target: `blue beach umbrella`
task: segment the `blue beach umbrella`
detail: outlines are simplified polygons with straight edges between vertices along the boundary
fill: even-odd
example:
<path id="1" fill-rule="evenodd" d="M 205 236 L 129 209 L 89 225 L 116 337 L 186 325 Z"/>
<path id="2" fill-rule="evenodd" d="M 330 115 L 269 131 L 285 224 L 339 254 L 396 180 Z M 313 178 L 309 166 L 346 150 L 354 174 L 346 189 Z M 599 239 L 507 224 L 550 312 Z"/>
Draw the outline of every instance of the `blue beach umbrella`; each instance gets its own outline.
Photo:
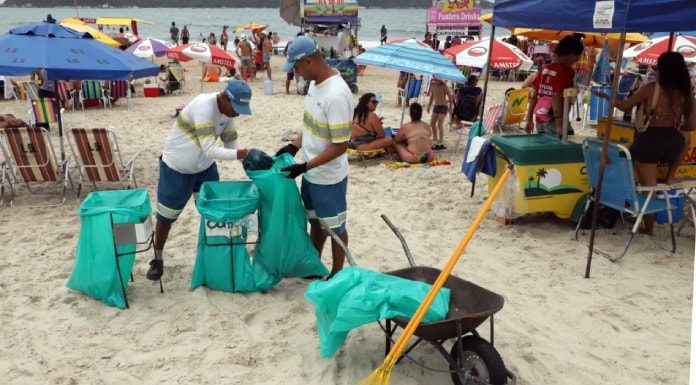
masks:
<path id="1" fill-rule="evenodd" d="M 363 53 L 354 58 L 355 64 L 368 65 L 393 69 L 419 75 L 431 76 L 435 78 L 462 83 L 466 81 L 465 77 L 447 57 L 427 47 L 414 43 L 403 42 L 401 43 L 385 44 Z"/>
<path id="2" fill-rule="evenodd" d="M 38 69 L 46 70 L 48 80 L 122 80 L 132 76 L 136 78 L 157 75 L 159 70 L 157 65 L 125 52 L 98 42 L 87 33 L 74 32 L 58 24 L 46 23 L 41 22 L 17 27 L 0 37 L 0 75 L 15 76 L 27 75 Z"/>

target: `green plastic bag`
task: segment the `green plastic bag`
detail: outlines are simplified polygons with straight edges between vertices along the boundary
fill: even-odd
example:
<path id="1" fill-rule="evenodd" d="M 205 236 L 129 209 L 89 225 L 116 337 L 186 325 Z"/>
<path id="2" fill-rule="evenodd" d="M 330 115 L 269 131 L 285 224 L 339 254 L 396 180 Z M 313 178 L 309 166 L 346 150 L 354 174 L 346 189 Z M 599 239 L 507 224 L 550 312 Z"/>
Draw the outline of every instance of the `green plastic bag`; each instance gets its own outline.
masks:
<path id="1" fill-rule="evenodd" d="M 255 291 L 256 287 L 251 267 L 250 258 L 246 248 L 247 231 L 249 224 L 246 217 L 257 209 L 259 197 L 257 189 L 251 181 L 228 181 L 224 182 L 205 182 L 201 187 L 199 198 L 196 202 L 196 206 L 201 216 L 197 256 L 192 275 L 191 290 L 203 285 L 212 289 L 230 292 L 248 292 Z M 207 234 L 206 227 L 214 231 Z"/>
<path id="2" fill-rule="evenodd" d="M 267 289 L 275 285 L 284 277 L 328 276 L 328 269 L 322 264 L 318 254 L 307 232 L 307 219 L 303 204 L 295 180 L 284 177 L 286 173 L 279 171 L 284 167 L 294 164 L 293 157 L 288 154 L 283 154 L 274 158 L 273 167 L 269 170 L 247 171 L 247 175 L 251 178 L 260 192 L 261 234 L 261 241 L 254 251 L 253 271 L 257 287 L 261 289 Z"/>
<path id="3" fill-rule="evenodd" d="M 315 305 L 320 341 L 320 356 L 327 357 L 333 355 L 343 344 L 350 330 L 362 325 L 384 319 L 396 317 L 411 318 L 430 289 L 431 285 L 356 267 L 346 267 L 328 281 L 313 281 L 305 292 L 305 297 Z M 439 292 L 422 322 L 444 320 L 449 310 L 450 294 L 449 288 L 442 288 Z"/>
<path id="4" fill-rule="evenodd" d="M 90 193 L 81 205 L 78 211 L 81 218 L 81 225 L 76 258 L 72 272 L 67 282 L 66 287 L 79 291 L 108 305 L 124 309 L 126 306 L 118 274 L 111 221 L 118 223 L 143 222 L 151 213 L 151 203 L 146 189 L 130 190 L 96 191 Z M 128 254 L 119 257 L 119 263 L 123 287 L 127 288 L 135 257 L 136 245 L 122 245 L 117 248 L 118 254 Z"/>

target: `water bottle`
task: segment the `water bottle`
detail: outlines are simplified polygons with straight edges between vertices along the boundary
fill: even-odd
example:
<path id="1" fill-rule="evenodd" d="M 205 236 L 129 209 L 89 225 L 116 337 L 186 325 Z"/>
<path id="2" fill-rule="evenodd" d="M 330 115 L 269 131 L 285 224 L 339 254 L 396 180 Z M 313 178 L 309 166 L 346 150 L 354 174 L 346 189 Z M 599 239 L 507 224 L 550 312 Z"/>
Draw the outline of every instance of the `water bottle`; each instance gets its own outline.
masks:
<path id="1" fill-rule="evenodd" d="M 273 93 L 273 81 L 270 79 L 265 79 L 264 84 L 264 94 L 267 95 L 272 95 Z"/>

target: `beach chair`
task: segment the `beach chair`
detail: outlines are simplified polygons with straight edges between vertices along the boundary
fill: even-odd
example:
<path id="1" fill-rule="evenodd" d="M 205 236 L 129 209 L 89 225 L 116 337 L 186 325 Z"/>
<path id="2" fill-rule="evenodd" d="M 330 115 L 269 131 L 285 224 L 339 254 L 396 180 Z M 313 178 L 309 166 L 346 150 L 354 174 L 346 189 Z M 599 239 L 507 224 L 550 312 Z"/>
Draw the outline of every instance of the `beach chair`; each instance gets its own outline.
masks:
<path id="1" fill-rule="evenodd" d="M 75 108 L 76 98 L 76 91 L 72 89 L 71 83 L 63 80 L 57 81 L 56 98 L 61 106 L 65 107 L 70 103 L 73 112 Z"/>
<path id="2" fill-rule="evenodd" d="M 484 115 L 482 123 L 484 131 L 482 134 L 488 133 L 492 132 L 500 117 L 502 111 L 503 105 L 500 104 L 489 107 Z M 462 137 L 467 131 L 463 128 L 459 130 L 459 136 L 456 143 L 455 148 L 455 152 L 457 149 Z M 472 122 L 462 121 L 465 127 L 468 126 L 472 128 L 476 122 Z"/>
<path id="3" fill-rule="evenodd" d="M 133 187 L 137 188 L 137 183 L 134 172 L 136 159 L 140 154 L 138 153 L 124 164 L 114 129 L 98 128 L 74 128 L 69 131 L 68 140 L 71 151 L 76 161 L 79 177 L 77 197 L 79 198 L 83 183 L 92 181 L 93 189 L 98 190 L 97 183 L 106 182 L 125 184 L 127 189 Z"/>
<path id="4" fill-rule="evenodd" d="M 525 119 L 527 112 L 529 100 L 529 89 L 525 88 L 526 89 L 512 90 L 506 93 L 502 109 L 503 110 L 500 121 L 496 125 L 498 128 L 500 133 L 502 134 L 502 128 L 514 125 L 516 124 L 519 129 L 522 123 Z"/>
<path id="5" fill-rule="evenodd" d="M 609 101 L 596 95 L 591 92 L 590 99 L 589 108 L 585 111 L 585 115 L 583 121 L 583 129 L 586 122 L 597 125 L 599 119 L 608 116 L 613 109 L 610 106 Z M 611 92 L 611 87 L 607 86 L 592 86 L 589 91 L 596 91 L 603 92 L 610 96 Z"/>
<path id="6" fill-rule="evenodd" d="M 105 94 L 100 81 L 94 80 L 86 80 L 82 82 L 82 88 L 81 103 L 83 111 L 87 100 L 97 100 L 101 103 L 106 110 L 107 104 L 110 104 L 108 97 Z"/>
<path id="7" fill-rule="evenodd" d="M 126 98 L 127 100 L 127 104 L 128 108 L 131 108 L 131 95 L 129 86 L 128 81 L 124 80 L 114 80 L 109 83 L 108 97 L 111 99 Z"/>
<path id="8" fill-rule="evenodd" d="M 49 98 L 40 98 L 35 100 L 30 100 L 29 124 L 34 127 L 41 126 L 50 129 L 50 124 L 60 123 L 64 109 L 58 107 L 58 103 L 55 99 Z M 60 116 L 58 113 L 60 110 Z"/>
<path id="9" fill-rule="evenodd" d="M 631 91 L 634 87 L 639 78 L 639 75 L 629 74 L 621 76 L 618 86 L 617 99 L 620 100 L 626 100 L 629 96 Z"/>
<path id="10" fill-rule="evenodd" d="M 168 70 L 168 81 L 166 85 L 168 93 L 173 93 L 174 91 L 178 91 L 183 94 L 185 80 L 184 69 L 177 63 L 170 63 Z"/>
<path id="11" fill-rule="evenodd" d="M 595 248 L 596 252 L 615 262 L 623 258 L 636 234 L 644 216 L 666 211 L 670 228 L 672 245 L 670 250 L 673 254 L 676 250 L 676 244 L 674 226 L 672 219 L 672 208 L 670 204 L 670 199 L 654 199 L 657 192 L 661 191 L 667 195 L 673 186 L 662 185 L 654 186 L 636 186 L 630 151 L 620 144 L 608 143 L 607 162 L 599 202 L 595 202 L 594 193 L 589 196 L 581 218 L 587 215 L 593 202 L 620 211 L 623 224 L 623 214 L 629 214 L 636 219 L 623 250 L 619 255 L 613 255 Z M 583 141 L 582 150 L 588 174 L 588 180 L 592 191 L 596 190 L 599 179 L 599 169 L 602 146 L 602 139 L 588 138 Z M 575 230 L 575 238 L 577 239 L 582 221 L 579 220 Z"/>
<path id="12" fill-rule="evenodd" d="M 38 85 L 31 81 L 22 81 L 18 83 L 20 88 L 20 99 L 25 100 L 35 100 L 39 98 L 39 92 Z"/>
<path id="13" fill-rule="evenodd" d="M 6 161 L 2 160 L 1 162 L 0 160 L 0 205 L 1 207 L 4 203 L 5 199 L 5 182 L 8 181 L 9 175 L 8 166 Z M 12 187 L 11 183 L 10 182 L 10 187 Z"/>
<path id="14" fill-rule="evenodd" d="M 10 186 L 10 205 L 13 204 L 16 189 L 19 179 L 23 180 L 28 190 L 33 193 L 32 185 L 52 183 L 62 185 L 62 200 L 59 204 L 43 205 L 50 207 L 62 206 L 65 202 L 69 175 L 67 166 L 70 156 L 60 163 L 57 158 L 47 130 L 41 127 L 20 127 L 18 128 L 7 128 L 0 130 L 0 147 L 7 163 L 8 179 Z"/>

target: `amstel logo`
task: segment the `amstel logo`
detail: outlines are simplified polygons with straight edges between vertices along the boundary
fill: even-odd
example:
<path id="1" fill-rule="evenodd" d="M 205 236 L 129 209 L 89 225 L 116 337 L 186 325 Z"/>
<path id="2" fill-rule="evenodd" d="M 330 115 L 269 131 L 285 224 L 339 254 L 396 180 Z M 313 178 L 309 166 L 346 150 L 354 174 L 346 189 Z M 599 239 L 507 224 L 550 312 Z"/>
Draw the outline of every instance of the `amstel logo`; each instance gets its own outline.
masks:
<path id="1" fill-rule="evenodd" d="M 474 57 L 478 57 L 486 55 L 488 49 L 484 47 L 474 47 L 470 49 L 469 49 L 467 53 L 471 56 Z"/>
<path id="2" fill-rule="evenodd" d="M 188 48 L 192 51 L 198 53 L 202 53 L 207 51 L 207 47 L 200 45 L 195 45 Z"/>
<path id="3" fill-rule="evenodd" d="M 686 58 L 691 58 L 695 56 L 696 56 L 696 50 L 693 46 L 687 45 L 683 45 L 676 48 L 676 51 Z"/>

